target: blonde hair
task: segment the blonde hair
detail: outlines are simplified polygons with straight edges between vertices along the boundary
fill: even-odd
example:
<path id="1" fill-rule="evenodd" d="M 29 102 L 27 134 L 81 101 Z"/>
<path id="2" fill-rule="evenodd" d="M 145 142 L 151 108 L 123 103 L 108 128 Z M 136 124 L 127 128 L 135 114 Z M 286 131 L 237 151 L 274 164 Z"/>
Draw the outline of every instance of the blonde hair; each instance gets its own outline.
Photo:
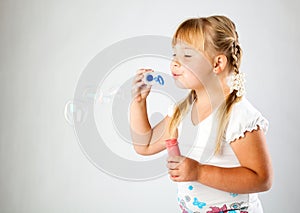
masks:
<path id="1" fill-rule="evenodd" d="M 242 50 L 239 44 L 235 24 L 228 18 L 224 16 L 209 16 L 211 17 L 194 18 L 184 21 L 178 28 L 173 37 L 172 43 L 173 47 L 179 41 L 183 41 L 191 45 L 204 54 L 209 59 L 212 65 L 214 57 L 220 54 L 224 54 L 227 58 L 228 63 L 227 64 L 229 70 L 238 74 L 242 55 Z M 230 113 L 233 105 L 238 102 L 241 98 L 236 95 L 237 90 L 233 90 L 219 108 L 218 113 L 219 125 L 216 142 L 215 154 L 220 152 L 224 133 L 226 129 L 230 117 Z M 192 90 L 187 97 L 176 105 L 169 127 L 169 131 L 172 137 L 174 136 L 177 128 L 182 119 L 186 115 L 194 101 L 197 99 L 195 90 Z"/>

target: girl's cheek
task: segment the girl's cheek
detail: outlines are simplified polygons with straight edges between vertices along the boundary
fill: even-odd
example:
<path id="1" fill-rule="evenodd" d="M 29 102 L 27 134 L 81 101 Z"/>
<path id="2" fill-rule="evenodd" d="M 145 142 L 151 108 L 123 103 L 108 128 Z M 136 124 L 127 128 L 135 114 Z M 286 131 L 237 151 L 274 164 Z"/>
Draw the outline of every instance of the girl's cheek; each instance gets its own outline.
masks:
<path id="1" fill-rule="evenodd" d="M 195 78 L 195 75 L 191 73 L 186 73 L 186 75 L 184 77 L 184 83 L 187 89 L 193 89 L 197 87 L 197 85 L 198 87 L 200 82 L 199 80 L 196 76 Z"/>

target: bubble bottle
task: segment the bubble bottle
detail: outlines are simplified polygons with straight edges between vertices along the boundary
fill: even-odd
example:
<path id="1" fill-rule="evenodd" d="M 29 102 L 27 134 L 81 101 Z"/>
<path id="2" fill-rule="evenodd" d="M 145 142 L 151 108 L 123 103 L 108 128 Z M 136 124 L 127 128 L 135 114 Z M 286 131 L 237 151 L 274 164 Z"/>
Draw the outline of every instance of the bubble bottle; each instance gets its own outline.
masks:
<path id="1" fill-rule="evenodd" d="M 179 149 L 178 142 L 176 138 L 171 138 L 173 139 L 169 139 L 165 140 L 167 151 L 169 156 L 180 156 L 181 154 Z"/>

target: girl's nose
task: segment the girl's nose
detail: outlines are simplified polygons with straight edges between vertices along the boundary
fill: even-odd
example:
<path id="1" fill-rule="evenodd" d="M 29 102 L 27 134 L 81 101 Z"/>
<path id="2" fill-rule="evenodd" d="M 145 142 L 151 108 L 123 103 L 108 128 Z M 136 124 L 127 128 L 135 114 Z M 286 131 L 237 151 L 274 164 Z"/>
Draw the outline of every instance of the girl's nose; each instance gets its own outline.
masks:
<path id="1" fill-rule="evenodd" d="M 180 68 L 181 65 L 179 61 L 175 59 L 173 59 L 171 63 L 171 68 Z"/>

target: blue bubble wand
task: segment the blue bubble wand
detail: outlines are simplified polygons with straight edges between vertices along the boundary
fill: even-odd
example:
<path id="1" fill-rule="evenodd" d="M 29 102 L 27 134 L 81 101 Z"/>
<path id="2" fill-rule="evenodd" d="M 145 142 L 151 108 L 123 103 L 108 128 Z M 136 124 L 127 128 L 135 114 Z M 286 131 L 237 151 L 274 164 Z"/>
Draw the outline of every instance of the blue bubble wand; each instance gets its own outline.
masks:
<path id="1" fill-rule="evenodd" d="M 153 72 L 148 72 L 150 73 L 146 73 L 144 79 L 144 83 L 152 85 L 156 83 L 157 83 L 163 86 L 165 82 L 164 81 L 163 77 L 162 76 L 158 74 L 154 74 Z"/>

